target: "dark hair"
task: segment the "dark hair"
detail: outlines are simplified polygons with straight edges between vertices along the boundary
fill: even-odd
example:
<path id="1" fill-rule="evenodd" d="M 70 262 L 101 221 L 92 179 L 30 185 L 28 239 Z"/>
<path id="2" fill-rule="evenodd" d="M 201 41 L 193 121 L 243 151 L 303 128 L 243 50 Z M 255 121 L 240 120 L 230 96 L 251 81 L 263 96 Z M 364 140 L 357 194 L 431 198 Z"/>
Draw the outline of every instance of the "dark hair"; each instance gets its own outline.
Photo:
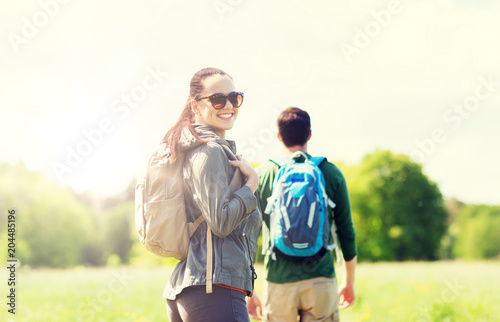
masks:
<path id="1" fill-rule="evenodd" d="M 232 77 L 223 71 L 217 68 L 204 68 L 195 73 L 191 79 L 189 95 L 184 108 L 178 120 L 170 130 L 165 135 L 161 143 L 166 143 L 169 145 L 173 160 L 175 159 L 179 153 L 179 141 L 186 126 L 189 130 L 198 141 L 205 142 L 196 132 L 193 126 L 195 116 L 191 108 L 191 99 L 199 99 L 199 95 L 205 89 L 203 82 L 208 77 L 219 74 L 227 76 L 232 79 Z"/>
<path id="2" fill-rule="evenodd" d="M 296 107 L 289 107 L 280 114 L 278 118 L 278 125 L 279 133 L 282 139 L 285 146 L 290 147 L 298 145 L 304 145 L 308 140 L 310 136 L 311 132 L 311 127 L 310 118 L 307 112 Z"/>

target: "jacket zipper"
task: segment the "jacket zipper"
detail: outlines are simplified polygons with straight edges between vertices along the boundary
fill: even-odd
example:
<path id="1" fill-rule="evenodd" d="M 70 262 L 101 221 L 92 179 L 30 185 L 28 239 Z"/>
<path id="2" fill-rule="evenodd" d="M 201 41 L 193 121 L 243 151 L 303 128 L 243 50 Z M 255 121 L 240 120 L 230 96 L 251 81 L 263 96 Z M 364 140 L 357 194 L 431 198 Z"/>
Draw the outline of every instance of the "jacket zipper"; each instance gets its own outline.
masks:
<path id="1" fill-rule="evenodd" d="M 250 267 L 252 274 L 251 273 L 252 289 L 250 296 L 249 294 L 250 298 L 253 294 L 254 288 L 254 282 L 257 278 L 258 277 L 254 267 L 253 264 L 253 263 L 250 253 L 251 255 L 248 238 L 245 233 L 242 233 L 242 237 L 244 237 L 245 238 L 248 252 L 248 256 L 250 261 Z"/>

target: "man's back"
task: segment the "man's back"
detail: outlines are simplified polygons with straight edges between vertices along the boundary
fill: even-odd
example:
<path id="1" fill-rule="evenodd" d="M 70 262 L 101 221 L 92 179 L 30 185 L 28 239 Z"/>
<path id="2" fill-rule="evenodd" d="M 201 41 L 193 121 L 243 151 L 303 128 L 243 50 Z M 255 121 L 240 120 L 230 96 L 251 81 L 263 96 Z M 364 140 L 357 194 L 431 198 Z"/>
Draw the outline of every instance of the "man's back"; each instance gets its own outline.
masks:
<path id="1" fill-rule="evenodd" d="M 335 204 L 334 215 L 329 215 L 330 225 L 334 219 L 339 235 L 340 243 L 346 260 L 352 259 L 356 254 L 355 235 L 351 217 L 351 210 L 347 187 L 344 177 L 339 169 L 333 164 L 325 160 L 319 166 L 325 179 L 325 188 L 327 195 Z M 266 269 L 266 279 L 274 283 L 286 283 L 318 277 L 328 277 L 333 278 L 335 274 L 333 262 L 333 254 L 329 251 L 320 259 L 315 261 L 311 260 L 307 260 L 303 262 L 298 262 L 278 257 L 273 258 L 270 254 L 266 255 L 265 261 Z M 258 192 L 262 209 L 266 209 L 267 203 L 267 199 L 272 195 L 272 187 L 274 179 L 279 170 L 279 166 L 270 161 L 267 161 L 256 169 L 259 175 L 259 185 Z M 269 240 L 270 217 L 269 214 L 263 214 L 264 218 L 263 234 L 265 242 Z M 303 157 L 297 157 L 297 162 L 303 162 Z M 267 249 L 270 243 L 265 243 L 262 249 Z"/>

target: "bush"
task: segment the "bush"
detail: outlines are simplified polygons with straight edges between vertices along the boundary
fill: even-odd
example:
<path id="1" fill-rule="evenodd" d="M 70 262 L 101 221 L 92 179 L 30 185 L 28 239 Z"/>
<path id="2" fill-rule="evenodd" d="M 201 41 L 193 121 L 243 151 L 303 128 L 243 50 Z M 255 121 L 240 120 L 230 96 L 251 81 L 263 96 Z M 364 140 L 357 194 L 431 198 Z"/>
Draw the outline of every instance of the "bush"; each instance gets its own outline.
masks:
<path id="1" fill-rule="evenodd" d="M 453 252 L 456 257 L 467 259 L 487 259 L 498 258 L 500 255 L 500 206 L 476 205 L 468 205 L 462 209 L 458 215 L 456 225 L 456 241 L 454 247 Z"/>

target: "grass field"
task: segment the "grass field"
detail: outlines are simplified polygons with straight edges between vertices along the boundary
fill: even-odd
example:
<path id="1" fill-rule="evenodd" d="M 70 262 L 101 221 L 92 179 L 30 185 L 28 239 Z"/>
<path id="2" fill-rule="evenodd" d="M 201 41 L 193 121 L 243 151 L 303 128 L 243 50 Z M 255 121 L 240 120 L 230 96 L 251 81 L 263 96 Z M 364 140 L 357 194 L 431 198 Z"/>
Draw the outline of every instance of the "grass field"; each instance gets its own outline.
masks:
<path id="1" fill-rule="evenodd" d="M 341 312 L 341 321 L 500 321 L 500 262 L 437 262 L 431 263 L 413 262 L 411 263 L 399 263 L 359 264 L 357 270 L 356 290 L 357 300 L 354 306 Z M 111 268 L 56 270 L 38 270 L 20 269 L 17 273 L 17 304 L 15 321 L 166 321 L 165 301 L 161 297 L 163 289 L 172 268 L 143 268 L 119 267 Z M 2 269 L 0 274 L 2 295 L 2 310 L 0 314 L 0 321 L 7 321 L 14 316 L 7 312 L 6 298 L 8 287 L 6 270 Z M 256 290 L 260 294 L 262 283 L 261 278 L 256 285 Z M 262 272 L 263 267 L 259 265 L 258 270 Z"/>

